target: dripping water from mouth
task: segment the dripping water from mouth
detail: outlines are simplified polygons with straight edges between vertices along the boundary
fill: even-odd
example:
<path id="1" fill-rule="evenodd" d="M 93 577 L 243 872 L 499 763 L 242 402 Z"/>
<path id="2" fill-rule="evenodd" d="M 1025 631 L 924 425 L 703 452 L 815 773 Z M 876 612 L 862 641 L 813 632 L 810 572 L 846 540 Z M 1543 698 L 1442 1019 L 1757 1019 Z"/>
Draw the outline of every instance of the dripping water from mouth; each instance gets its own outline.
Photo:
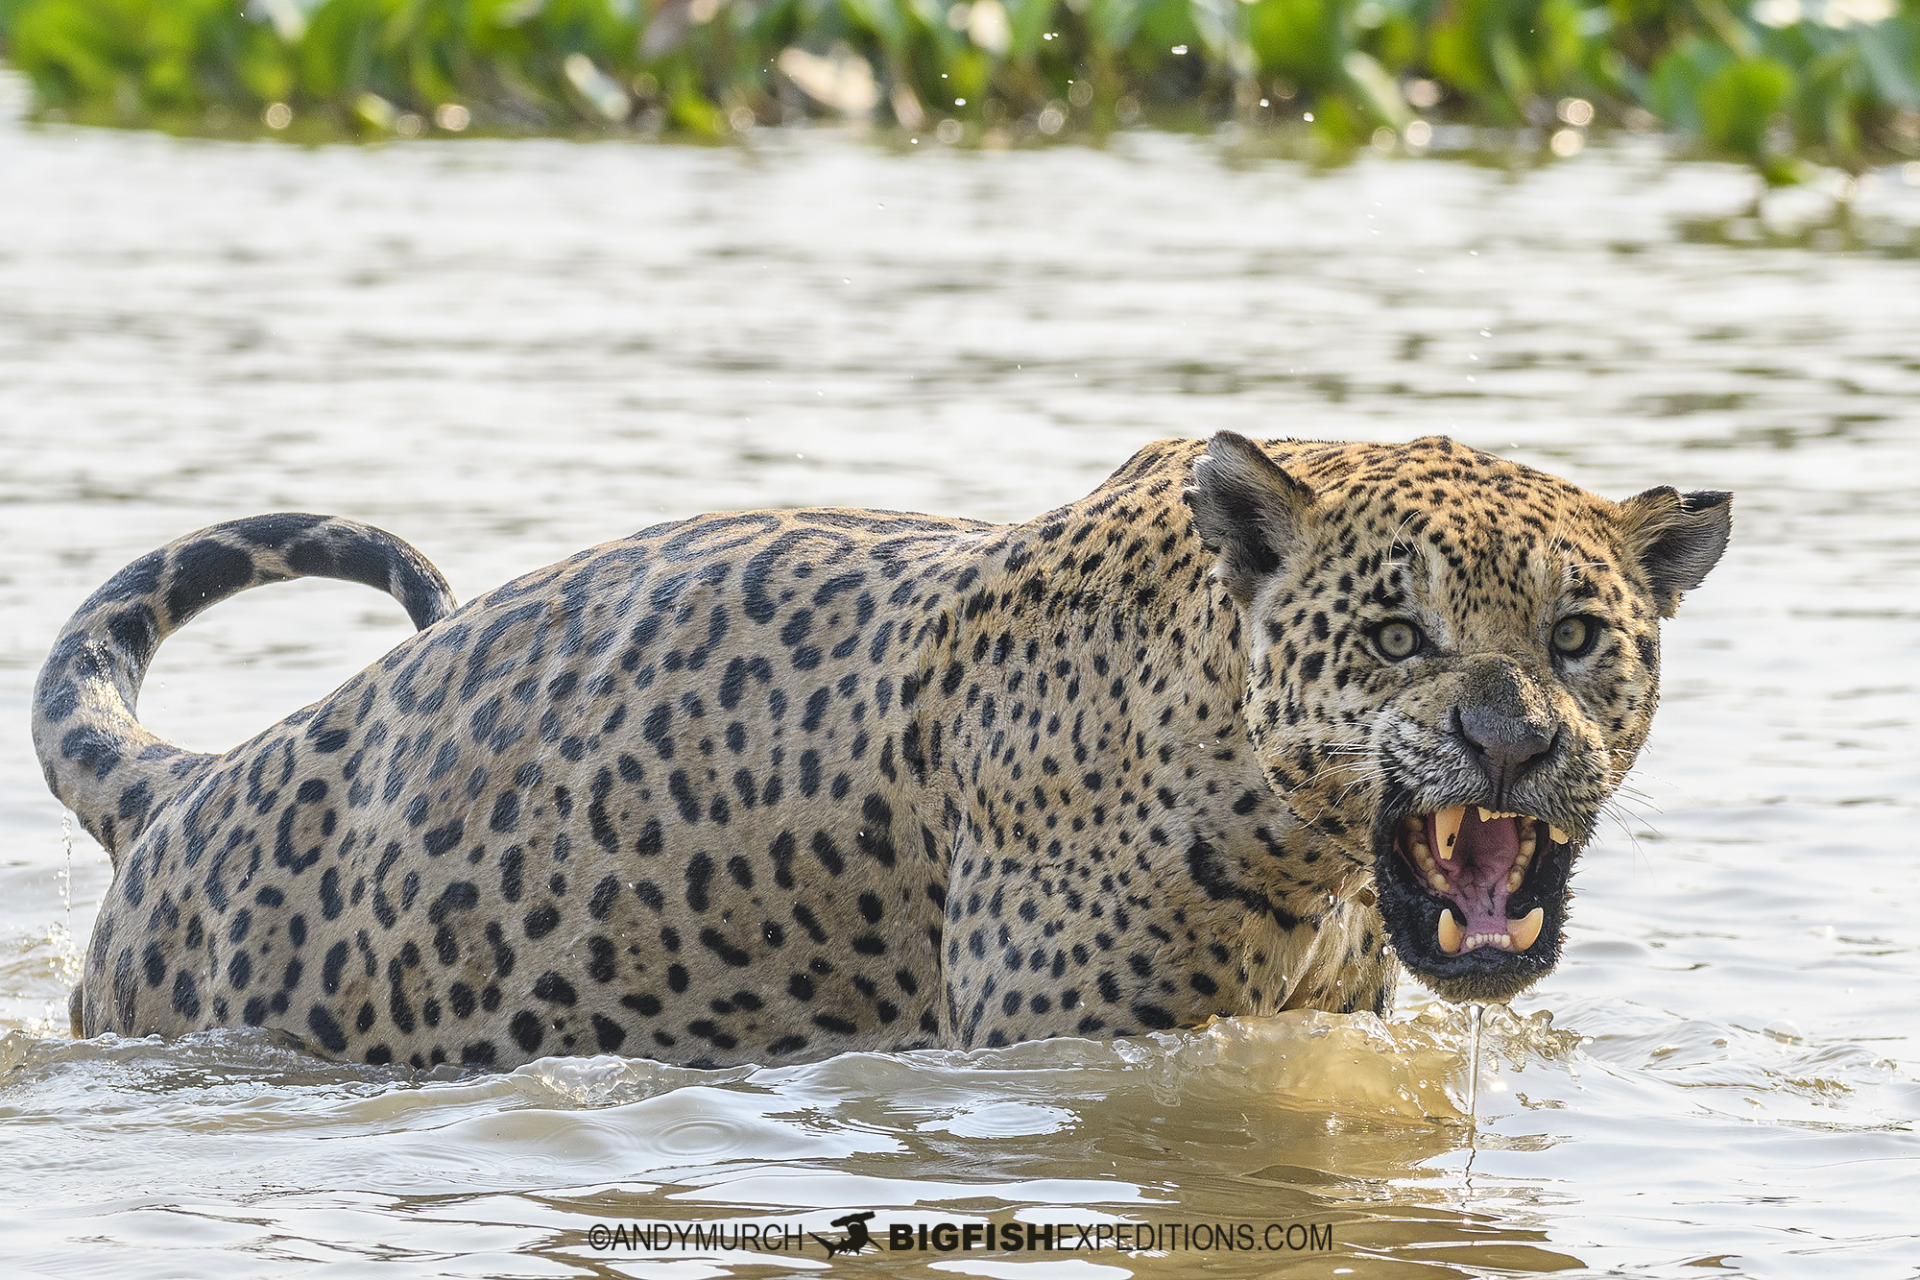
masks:
<path id="1" fill-rule="evenodd" d="M 1477 1100 L 1485 1004 L 1473 1001 L 1469 1005 L 1470 1023 L 1467 1095 L 1467 1114 L 1469 1123 L 1468 1140 L 1469 1152 L 1465 1174 L 1470 1177 L 1473 1160 L 1477 1152 Z"/>

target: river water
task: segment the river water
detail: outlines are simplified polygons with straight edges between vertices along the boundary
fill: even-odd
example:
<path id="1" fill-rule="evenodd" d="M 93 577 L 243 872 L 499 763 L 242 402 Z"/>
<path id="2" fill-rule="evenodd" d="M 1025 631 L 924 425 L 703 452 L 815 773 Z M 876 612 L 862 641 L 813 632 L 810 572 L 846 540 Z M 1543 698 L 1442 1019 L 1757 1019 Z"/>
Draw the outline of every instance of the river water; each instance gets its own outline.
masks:
<path id="1" fill-rule="evenodd" d="M 1626 139 L 1546 169 L 1377 157 L 1325 173 L 1223 138 L 1131 134 L 1107 147 L 976 153 L 792 131 L 731 148 L 488 140 L 315 150 L 28 126 L 0 111 L 0 990 L 0 1248 L 11 1275 L 349 1276 L 380 1260 L 397 1275 L 710 1277 L 857 1273 L 1007 1277 L 1523 1274 L 1913 1276 L 1920 1254 L 1920 863 L 1910 850 L 1920 799 L 1920 191 L 1880 174 L 1839 220 L 1819 193 L 1785 194 L 1752 218 L 1748 178 Z M 1475 1126 L 1466 1122 L 1468 1016 L 1408 987 L 1393 1018 L 1282 1017 L 1110 1044 L 1065 1040 L 989 1052 L 851 1056 L 800 1068 L 703 1072 L 609 1059 L 549 1060 L 503 1076 L 420 1076 L 325 1064 L 258 1035 L 71 1042 L 62 1005 L 110 868 L 84 835 L 67 848 L 26 739 L 29 682 L 60 622 L 88 591 L 135 554 L 210 521 L 279 508 L 339 512 L 393 528 L 437 561 L 462 599 L 582 546 L 701 509 L 832 503 L 1020 520 L 1087 491 L 1146 439 L 1224 428 L 1252 435 L 1395 439 L 1442 431 L 1620 497 L 1658 483 L 1737 490 L 1736 538 L 1723 564 L 1668 627 L 1664 709 L 1617 823 L 1584 856 L 1566 960 L 1552 979 L 1487 1019 Z M 229 601 L 167 644 L 141 706 L 148 724 L 190 747 L 224 748 L 326 691 L 406 634 L 399 607 L 361 588 L 305 581 Z M 797 1223 L 837 1241 L 832 1219 L 863 1208 L 900 1223 L 1175 1224 L 1146 1250 L 898 1251 L 831 1260 L 807 1238 L 782 1251 L 601 1247 L 595 1223 Z M 1251 1223 L 1258 1249 L 1223 1248 L 1213 1224 Z"/>

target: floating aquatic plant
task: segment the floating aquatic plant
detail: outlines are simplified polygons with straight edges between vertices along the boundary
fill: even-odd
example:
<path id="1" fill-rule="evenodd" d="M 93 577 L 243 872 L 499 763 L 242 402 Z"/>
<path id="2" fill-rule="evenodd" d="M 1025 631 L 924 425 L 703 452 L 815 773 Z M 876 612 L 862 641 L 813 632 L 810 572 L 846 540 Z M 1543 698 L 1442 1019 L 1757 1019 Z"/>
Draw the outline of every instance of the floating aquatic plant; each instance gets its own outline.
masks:
<path id="1" fill-rule="evenodd" d="M 93 122 L 208 130 L 263 126 L 304 138 L 437 132 L 673 131 L 715 138 L 807 115 L 845 115 L 951 140 L 1006 140 L 1110 129 L 1158 111 L 1197 120 L 1299 121 L 1322 151 L 1427 146 L 1436 121 L 1505 126 L 1562 156 L 1576 152 L 1592 126 L 1669 127 L 1708 152 L 1747 161 L 1774 182 L 1792 182 L 1811 160 L 1858 170 L 1877 160 L 1920 155 L 1920 0 L 1489 0 L 219 0 L 0 0 L 0 38 L 11 61 L 31 79 L 39 109 Z"/>

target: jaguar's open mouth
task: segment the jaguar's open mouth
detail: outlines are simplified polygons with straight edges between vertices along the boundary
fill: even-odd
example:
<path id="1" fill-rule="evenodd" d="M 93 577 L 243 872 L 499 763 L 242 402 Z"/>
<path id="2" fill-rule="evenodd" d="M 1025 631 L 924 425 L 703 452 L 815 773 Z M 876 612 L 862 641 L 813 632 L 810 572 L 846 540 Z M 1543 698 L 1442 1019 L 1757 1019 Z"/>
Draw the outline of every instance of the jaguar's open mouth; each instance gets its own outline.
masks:
<path id="1" fill-rule="evenodd" d="M 1455 999 L 1505 999 L 1550 970 L 1557 959 L 1565 910 L 1566 883 L 1573 852 L 1571 835 L 1546 819 L 1468 805 L 1402 816 L 1381 833 L 1382 856 L 1377 862 L 1381 909 L 1402 959 L 1444 996 Z"/>

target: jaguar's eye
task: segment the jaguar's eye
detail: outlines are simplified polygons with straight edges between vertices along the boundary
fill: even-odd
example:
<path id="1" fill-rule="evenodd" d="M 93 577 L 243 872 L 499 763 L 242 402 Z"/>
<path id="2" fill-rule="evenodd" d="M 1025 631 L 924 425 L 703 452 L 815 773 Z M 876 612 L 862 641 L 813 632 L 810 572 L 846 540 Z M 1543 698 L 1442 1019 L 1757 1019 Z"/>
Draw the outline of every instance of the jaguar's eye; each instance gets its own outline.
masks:
<path id="1" fill-rule="evenodd" d="M 1413 623 L 1403 620 L 1391 620 L 1375 628 L 1372 635 L 1375 646 L 1384 657 L 1392 661 L 1401 661 L 1414 655 L 1426 647 L 1427 641 L 1422 631 Z"/>
<path id="2" fill-rule="evenodd" d="M 1583 656 L 1592 649 L 1600 633 L 1600 626 L 1595 620 L 1582 616 L 1571 616 L 1561 620 L 1555 625 L 1551 637 L 1553 648 L 1561 657 L 1576 658 Z"/>

